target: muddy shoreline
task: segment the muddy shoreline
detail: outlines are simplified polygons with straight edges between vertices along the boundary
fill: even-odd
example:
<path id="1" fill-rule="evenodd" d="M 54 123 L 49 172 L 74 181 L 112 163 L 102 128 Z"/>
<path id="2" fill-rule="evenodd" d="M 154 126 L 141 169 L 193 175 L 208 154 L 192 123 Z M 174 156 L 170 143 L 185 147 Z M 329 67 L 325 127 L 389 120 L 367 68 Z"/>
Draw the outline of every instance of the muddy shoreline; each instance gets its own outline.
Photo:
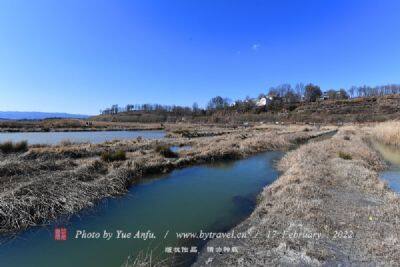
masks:
<path id="1" fill-rule="evenodd" d="M 328 140 L 312 142 L 301 146 L 297 149 L 286 154 L 278 166 L 283 173 L 275 182 L 263 190 L 255 210 L 250 217 L 231 230 L 238 232 L 248 232 L 249 238 L 243 239 L 217 239 L 209 241 L 193 266 L 298 266 L 365 265 L 392 266 L 400 263 L 400 227 L 398 223 L 400 219 L 400 198 L 379 177 L 379 172 L 385 168 L 385 163 L 377 152 L 368 144 L 370 129 L 362 129 L 358 127 L 342 127 L 337 134 Z M 239 253 L 212 253 L 207 251 L 207 247 L 234 247 L 239 247 Z"/>

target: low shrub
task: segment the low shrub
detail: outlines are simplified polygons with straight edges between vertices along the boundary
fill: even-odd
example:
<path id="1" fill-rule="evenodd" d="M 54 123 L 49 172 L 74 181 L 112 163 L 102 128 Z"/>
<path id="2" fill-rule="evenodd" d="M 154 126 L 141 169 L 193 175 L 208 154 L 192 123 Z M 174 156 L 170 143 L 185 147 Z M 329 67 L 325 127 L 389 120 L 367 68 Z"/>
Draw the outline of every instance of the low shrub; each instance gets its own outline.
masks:
<path id="1" fill-rule="evenodd" d="M 101 158 L 102 160 L 107 162 L 120 161 L 126 160 L 126 152 L 122 150 L 118 150 L 113 152 L 107 151 L 106 151 L 101 154 Z"/>
<path id="2" fill-rule="evenodd" d="M 167 158 L 177 158 L 178 156 L 178 154 L 172 151 L 169 146 L 163 145 L 158 145 L 155 147 L 155 151 L 157 152 L 161 155 Z"/>
<path id="3" fill-rule="evenodd" d="M 24 152 L 28 150 L 28 142 L 26 141 L 20 141 L 22 142 L 18 142 L 14 144 L 14 151 L 17 152 Z"/>
<path id="4" fill-rule="evenodd" d="M 13 143 L 10 141 L 6 141 L 8 142 L 1 143 L 0 146 L 0 150 L 4 153 L 11 153 L 13 150 Z"/>
<path id="5" fill-rule="evenodd" d="M 340 151 L 338 154 L 340 158 L 347 160 L 351 160 L 352 158 L 352 156 L 350 154 Z"/>
<path id="6" fill-rule="evenodd" d="M 28 149 L 28 145 L 27 141 L 22 141 L 14 143 L 11 141 L 7 141 L 0 144 L 0 151 L 6 154 L 8 153 L 23 152 L 27 151 Z"/>

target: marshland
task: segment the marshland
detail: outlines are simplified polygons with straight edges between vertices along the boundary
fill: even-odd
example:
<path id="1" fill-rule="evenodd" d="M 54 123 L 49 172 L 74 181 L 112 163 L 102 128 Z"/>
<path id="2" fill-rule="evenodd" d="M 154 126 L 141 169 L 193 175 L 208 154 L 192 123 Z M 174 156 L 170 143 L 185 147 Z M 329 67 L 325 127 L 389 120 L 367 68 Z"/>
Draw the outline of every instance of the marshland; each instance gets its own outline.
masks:
<path id="1" fill-rule="evenodd" d="M 255 238 L 243 240 L 212 240 L 209 245 L 216 247 L 238 245 L 243 249 L 239 254 L 233 255 L 228 253 L 217 255 L 203 251 L 195 266 L 207 264 L 213 266 L 222 266 L 243 265 L 248 266 L 281 265 L 309 266 L 332 265 L 380 265 L 385 266 L 396 265 L 400 260 L 399 229 L 400 209 L 399 186 L 389 187 L 390 182 L 383 177 L 389 177 L 393 180 L 400 180 L 399 161 L 393 161 L 393 157 L 388 157 L 375 149 L 374 142 L 396 145 L 400 131 L 399 122 L 386 122 L 378 125 L 355 125 L 340 127 L 337 133 L 330 139 L 306 144 L 286 154 L 278 164 L 278 169 L 283 173 L 274 183 L 265 187 L 260 196 L 257 207 L 250 217 L 233 229 L 237 231 L 247 231 Z M 400 149 L 393 147 L 396 158 L 400 158 Z M 297 238 L 295 234 L 306 234 L 301 238 Z M 312 237 L 312 234 L 317 234 L 318 238 Z M 390 172 L 390 176 L 385 175 Z"/>
<path id="2" fill-rule="evenodd" d="M 137 138 L 111 141 L 97 144 L 65 141 L 55 145 L 36 144 L 30 145 L 25 142 L 22 150 L 20 143 L 6 142 L 1 152 L 0 175 L 2 182 L 0 207 L 3 255 L 11 262 L 25 263 L 23 258 L 15 257 L 18 253 L 20 244 L 17 240 L 32 240 L 22 244 L 30 244 L 32 249 L 24 251 L 31 255 L 28 262 L 42 265 L 51 264 L 54 260 L 74 252 L 78 263 L 83 261 L 89 251 L 80 249 L 82 258 L 78 256 L 77 243 L 72 243 L 72 249 L 60 250 L 55 258 L 36 258 L 35 248 L 46 246 L 55 241 L 50 238 L 48 230 L 60 224 L 66 224 L 71 232 L 82 225 L 96 229 L 101 225 L 105 228 L 113 229 L 119 225 L 129 229 L 141 227 L 135 223 L 140 215 L 150 207 L 140 199 L 135 199 L 147 182 L 158 176 L 169 181 L 174 181 L 176 175 L 166 176 L 171 171 L 197 165 L 230 162 L 268 151 L 285 151 L 314 138 L 318 138 L 334 132 L 336 127 L 258 125 L 253 127 L 232 127 L 185 125 L 166 125 L 166 137 L 162 139 Z M 192 202 L 191 209 L 203 215 L 184 222 L 180 219 L 188 210 L 170 210 L 170 216 L 175 213 L 181 224 L 162 217 L 163 212 L 150 208 L 150 213 L 145 215 L 143 225 L 153 225 L 153 231 L 168 226 L 175 231 L 208 229 L 225 231 L 239 222 L 252 210 L 254 198 L 265 184 L 263 176 L 274 170 L 274 162 L 268 163 L 268 156 L 254 158 L 229 172 L 229 168 L 213 175 L 211 171 L 205 176 L 214 177 L 206 180 L 189 171 L 184 177 L 186 181 L 178 180 L 182 186 L 175 185 L 166 192 L 157 192 L 157 183 L 152 184 L 155 191 L 150 191 L 143 197 L 149 197 L 156 193 L 159 200 L 152 200 L 153 205 L 158 206 L 168 201 L 161 198 L 164 193 L 194 190 L 209 201 L 217 201 L 219 209 L 214 212 L 212 202 L 204 206 L 205 200 L 184 198 L 182 193 L 176 201 Z M 139 251 L 149 246 L 149 241 L 134 243 L 124 243 L 122 247 L 113 241 L 113 248 L 118 247 L 122 250 L 112 257 L 98 257 L 98 265 L 113 265 L 122 263 L 128 255 L 137 256 Z M 118 201 L 128 201 L 127 207 L 134 209 L 131 218 L 127 221 L 121 217 L 106 217 L 98 210 L 115 214 L 117 209 L 102 206 L 103 201 L 112 201 L 113 197 Z M 99 220 L 105 219 L 107 223 L 94 225 L 92 217 L 87 214 L 97 214 Z M 213 199 L 207 192 L 209 187 L 214 188 Z M 164 219 L 167 225 L 151 222 L 151 217 L 157 222 Z M 189 263 L 194 260 L 186 258 L 182 262 Z M 230 190 L 226 190 L 229 183 L 234 187 Z M 126 214 L 126 210 L 119 210 L 120 215 Z M 223 196 L 222 191 L 226 193 L 223 199 L 217 198 Z M 200 179 L 199 183 L 196 187 L 196 179 Z M 198 222 L 205 219 L 209 219 L 200 224 Z M 175 201 L 172 206 L 179 207 Z M 127 198 L 127 192 L 133 199 Z M 193 192 L 188 197 L 197 195 Z M 156 243 L 152 249 L 160 245 Z M 89 250 L 88 244 L 83 245 Z M 172 237 L 171 243 L 176 242 Z M 102 249 L 109 249 L 108 245 Z M 46 226 L 40 228 L 34 226 Z"/>
<path id="3" fill-rule="evenodd" d="M 168 129 L 167 138 L 153 140 L 140 137 L 128 140 L 116 140 L 98 144 L 65 142 L 57 145 L 34 145 L 27 147 L 22 151 L 6 150 L 1 150 L 1 159 L 0 174 L 2 178 L 1 199 L 1 232 L 17 230 L 43 223 L 50 219 L 55 219 L 61 215 L 73 213 L 91 205 L 95 202 L 105 197 L 123 194 L 129 186 L 142 177 L 150 174 L 165 173 L 174 169 L 190 165 L 228 159 L 242 158 L 258 152 L 270 150 L 285 150 L 305 140 L 332 131 L 331 127 L 324 127 L 317 129 L 305 126 L 238 128 L 204 127 L 198 130 L 194 126 L 182 127 Z M 190 138 L 181 136 L 188 132 L 204 133 L 205 137 Z M 178 152 L 169 151 L 171 146 L 190 146 L 191 150 L 182 150 Z M 15 147 L 19 144 L 5 143 Z"/>
<path id="4" fill-rule="evenodd" d="M 191 242 L 204 249 L 198 255 L 170 260 L 161 252 L 157 241 L 150 246 L 145 241 L 123 246 L 114 241 L 113 246 L 121 248 L 125 257 L 118 253 L 113 257 L 103 258 L 98 264 L 118 264 L 131 257 L 127 263 L 132 265 L 149 264 L 147 256 L 140 255 L 147 249 L 155 250 L 152 261 L 156 264 L 187 265 L 195 260 L 195 265 L 212 264 L 216 266 L 244 265 L 251 266 L 269 263 L 302 265 L 337 264 L 361 264 L 366 261 L 382 264 L 397 262 L 397 223 L 400 213 L 397 207 L 400 200 L 384 174 L 392 165 L 375 144 L 392 145 L 397 152 L 396 139 L 400 130 L 399 123 L 394 121 L 381 124 L 354 124 L 341 126 L 256 124 L 245 126 L 174 124 L 164 124 L 165 134 L 162 139 L 151 139 L 140 137 L 96 143 L 77 143 L 66 141 L 54 145 L 5 142 L 0 147 L 1 155 L 0 176 L 2 180 L 0 208 L 4 255 L 13 260 L 19 245 L 12 236 L 26 238 L 33 247 L 39 247 L 51 242 L 51 233 L 44 229 L 52 229 L 56 225 L 69 225 L 70 232 L 83 226 L 99 229 L 101 217 L 110 225 L 141 228 L 134 223 L 140 215 L 132 215 L 131 221 L 117 217 L 113 218 L 115 225 L 107 219 L 107 210 L 117 215 L 114 200 L 139 211 L 147 206 L 140 198 L 135 201 L 135 194 L 143 191 L 142 187 L 164 179 L 174 182 L 177 168 L 190 171 L 192 166 L 232 162 L 268 151 L 285 151 L 285 156 L 270 163 L 258 163 L 271 168 L 266 170 L 254 166 L 246 172 L 256 171 L 256 177 L 264 172 L 276 169 L 281 174 L 266 184 L 262 183 L 250 191 L 253 199 L 258 195 L 256 204 L 246 205 L 246 193 L 226 191 L 228 203 L 235 203 L 235 194 L 244 194 L 238 205 L 244 205 L 245 212 L 240 208 L 228 219 L 219 220 L 220 227 L 209 225 L 218 218 L 209 218 L 209 222 L 194 228 L 188 220 L 179 227 L 171 227 L 177 231 L 190 228 L 195 232 L 205 228 L 221 231 L 237 230 L 257 237 L 241 240 L 210 240 L 206 246 L 237 246 L 241 248 L 239 254 L 225 253 L 218 255 L 206 253 L 205 243 Z M 289 233 L 303 231 L 321 235 L 319 239 L 289 238 Z M 163 212 L 154 210 L 143 218 L 145 224 L 152 225 L 145 219 L 156 217 Z M 224 213 L 229 205 L 222 201 L 220 215 Z M 175 216 L 184 216 L 188 211 L 178 209 Z M 209 186 L 218 188 L 215 179 L 208 180 Z M 156 193 L 162 199 L 162 192 L 148 191 L 146 197 Z M 195 179 L 196 175 L 187 173 L 185 180 Z M 58 257 L 69 254 L 73 249 L 58 253 Z M 36 263 L 51 264 L 52 258 Z M 199 194 L 203 194 L 203 185 L 198 185 Z M 126 195 L 132 195 L 133 199 L 126 200 Z M 161 205 L 155 199 L 153 205 Z M 201 210 L 193 204 L 193 210 Z M 170 221 L 169 226 L 178 225 Z M 254 180 L 250 179 L 250 184 L 254 185 Z M 127 211 L 117 211 L 122 215 Z M 170 240 L 172 245 L 178 240 Z M 212 204 L 207 204 L 209 211 Z M 382 254 L 384 250 L 391 253 Z"/>
<path id="5" fill-rule="evenodd" d="M 0 1 L 0 83 L 0 267 L 40 266 L 44 267 L 97 266 L 153 267 L 224 266 L 254 267 L 275 266 L 400 266 L 400 82 L 399 78 L 400 46 L 400 1 L 261 1 L 257 0 L 149 1 L 36 1 L 21 0 L 17 1 Z"/>

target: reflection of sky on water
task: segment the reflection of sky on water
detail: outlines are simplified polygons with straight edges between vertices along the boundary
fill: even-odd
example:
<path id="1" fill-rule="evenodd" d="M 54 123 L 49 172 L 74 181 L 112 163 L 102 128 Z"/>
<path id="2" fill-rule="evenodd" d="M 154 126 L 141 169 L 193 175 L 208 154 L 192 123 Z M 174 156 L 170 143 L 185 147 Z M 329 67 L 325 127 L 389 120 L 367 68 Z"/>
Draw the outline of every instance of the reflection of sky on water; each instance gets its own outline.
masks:
<path id="1" fill-rule="evenodd" d="M 7 239 L 5 243 L 0 246 L 0 266 L 14 267 L 27 266 L 53 267 L 86 266 L 106 267 L 111 266 L 121 266 L 130 254 L 134 258 L 142 251 L 151 251 L 154 257 L 168 257 L 164 252 L 165 246 L 200 246 L 199 240 L 193 239 L 177 239 L 175 232 L 221 232 L 226 231 L 241 221 L 250 214 L 253 209 L 257 195 L 265 185 L 273 182 L 278 176 L 278 172 L 273 168 L 273 164 L 284 154 L 280 152 L 267 152 L 241 160 L 220 162 L 219 164 L 208 164 L 192 166 L 187 168 L 177 169 L 167 174 L 157 175 L 148 180 L 143 179 L 129 190 L 124 196 L 105 199 L 93 208 L 89 208 L 77 214 L 68 221 L 51 224 L 47 227 L 37 227 L 20 233 L 11 241 Z M 145 232 L 149 230 L 159 238 L 145 240 L 135 239 L 119 240 L 114 238 L 110 240 L 98 239 L 74 239 L 77 230 L 86 230 L 86 232 L 114 232 L 121 230 L 134 233 L 139 230 Z M 56 226 L 63 226 L 67 228 L 69 236 L 67 241 L 54 241 L 53 233 Z M 192 259 L 190 254 L 183 254 L 184 258 L 179 259 L 189 264 Z M 0 234 L 0 245 L 2 240 Z M 168 230 L 168 235 L 164 237 Z"/>
<path id="2" fill-rule="evenodd" d="M 396 148 L 392 146 L 385 145 L 380 143 L 374 143 L 374 147 L 379 151 L 385 160 L 389 162 L 389 169 L 388 169 L 381 173 L 381 177 L 385 180 L 388 181 L 389 186 L 396 192 L 400 192 L 400 148 Z"/>
<path id="3" fill-rule="evenodd" d="M 30 144 L 49 144 L 54 145 L 67 140 L 72 142 L 83 143 L 83 142 L 98 143 L 115 140 L 121 140 L 132 139 L 136 138 L 140 136 L 144 138 L 153 139 L 159 139 L 164 138 L 166 132 L 159 130 L 150 130 L 148 131 L 92 131 L 70 132 L 29 132 L 7 133 L 0 133 L 0 142 L 10 141 L 17 142 L 25 140 Z"/>
<path id="4" fill-rule="evenodd" d="M 391 169 L 382 173 L 381 176 L 384 180 L 388 181 L 389 186 L 395 191 L 399 193 L 400 193 L 400 167 L 398 167 L 392 170 L 393 169 Z"/>

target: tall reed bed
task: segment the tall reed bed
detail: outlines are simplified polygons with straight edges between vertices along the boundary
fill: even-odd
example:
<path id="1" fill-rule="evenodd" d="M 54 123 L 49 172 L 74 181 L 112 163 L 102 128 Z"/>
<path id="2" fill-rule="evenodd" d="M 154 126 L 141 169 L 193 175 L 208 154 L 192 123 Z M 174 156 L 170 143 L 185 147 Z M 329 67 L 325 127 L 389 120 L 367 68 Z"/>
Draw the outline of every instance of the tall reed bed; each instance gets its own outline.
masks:
<path id="1" fill-rule="evenodd" d="M 374 138 L 378 141 L 388 145 L 400 146 L 400 121 L 388 121 L 376 125 L 373 129 L 372 131 Z"/>

